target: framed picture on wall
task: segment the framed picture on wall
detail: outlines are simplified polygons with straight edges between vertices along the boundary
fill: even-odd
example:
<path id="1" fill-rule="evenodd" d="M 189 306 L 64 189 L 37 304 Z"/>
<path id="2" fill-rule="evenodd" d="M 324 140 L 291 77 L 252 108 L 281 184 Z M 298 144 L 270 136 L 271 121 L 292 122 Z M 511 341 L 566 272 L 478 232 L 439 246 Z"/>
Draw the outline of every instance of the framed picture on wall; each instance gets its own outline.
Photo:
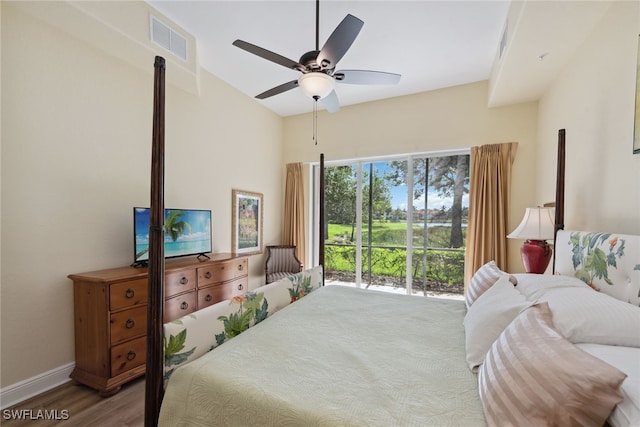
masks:
<path id="1" fill-rule="evenodd" d="M 638 50 L 637 62 L 636 75 L 636 82 L 635 105 L 635 112 L 633 150 L 633 154 L 640 154 L 640 37 L 639 35 Z"/>
<path id="2" fill-rule="evenodd" d="M 257 254 L 263 252 L 263 194 L 233 189 L 232 194 L 232 240 L 233 252 L 237 254 Z"/>

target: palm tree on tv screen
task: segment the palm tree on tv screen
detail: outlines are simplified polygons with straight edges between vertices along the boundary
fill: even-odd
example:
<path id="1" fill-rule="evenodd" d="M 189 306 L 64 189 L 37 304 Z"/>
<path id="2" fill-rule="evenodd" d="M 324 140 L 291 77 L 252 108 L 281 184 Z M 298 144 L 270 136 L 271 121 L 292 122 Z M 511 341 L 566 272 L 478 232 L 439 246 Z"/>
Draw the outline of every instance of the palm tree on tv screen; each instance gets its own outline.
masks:
<path id="1" fill-rule="evenodd" d="M 170 210 L 166 219 L 165 220 L 165 230 L 171 237 L 174 242 L 177 240 L 180 235 L 184 234 L 185 229 L 191 230 L 191 225 L 187 222 L 183 221 L 184 213 L 180 210 Z"/>

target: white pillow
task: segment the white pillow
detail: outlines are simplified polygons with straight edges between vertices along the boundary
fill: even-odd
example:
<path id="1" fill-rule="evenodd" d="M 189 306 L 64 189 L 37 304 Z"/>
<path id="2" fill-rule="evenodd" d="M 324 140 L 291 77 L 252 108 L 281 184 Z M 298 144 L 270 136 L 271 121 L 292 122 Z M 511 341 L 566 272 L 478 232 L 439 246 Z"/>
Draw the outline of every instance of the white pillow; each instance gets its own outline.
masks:
<path id="1" fill-rule="evenodd" d="M 495 262 L 496 261 L 491 260 L 479 268 L 474 274 L 470 282 L 465 295 L 465 302 L 468 309 L 475 301 L 481 295 L 495 283 L 500 277 L 506 273 L 499 268 Z M 515 278 L 511 274 L 510 279 L 514 285 L 517 283 Z"/>
<path id="2" fill-rule="evenodd" d="M 640 426 L 640 349 L 620 346 L 614 346 L 586 343 L 581 344 L 576 344 L 577 347 L 615 367 L 625 373 L 627 377 L 622 384 L 620 390 L 624 398 L 616 407 L 608 419 L 608 424 L 612 426 Z"/>
<path id="3" fill-rule="evenodd" d="M 483 361 L 488 351 L 493 343 L 507 326 L 525 309 L 534 304 L 527 300 L 525 296 L 515 289 L 508 274 L 505 274 L 477 299 L 469 309 L 464 319 L 465 335 L 466 359 L 472 371 L 476 372 L 478 367 Z"/>
<path id="4" fill-rule="evenodd" d="M 640 347 L 640 308 L 587 287 L 566 287 L 568 288 L 549 289 L 537 299 L 537 302 L 547 302 L 552 313 L 555 328 L 567 339 L 573 343 L 591 343 L 607 345 L 617 345 L 631 347 Z"/>
<path id="5" fill-rule="evenodd" d="M 572 287 L 591 289 L 584 281 L 572 276 L 567 276 L 543 274 L 526 274 L 515 274 L 513 275 L 517 280 L 516 288 L 528 298 L 534 300 L 538 297 L 543 294 L 549 289 Z"/>

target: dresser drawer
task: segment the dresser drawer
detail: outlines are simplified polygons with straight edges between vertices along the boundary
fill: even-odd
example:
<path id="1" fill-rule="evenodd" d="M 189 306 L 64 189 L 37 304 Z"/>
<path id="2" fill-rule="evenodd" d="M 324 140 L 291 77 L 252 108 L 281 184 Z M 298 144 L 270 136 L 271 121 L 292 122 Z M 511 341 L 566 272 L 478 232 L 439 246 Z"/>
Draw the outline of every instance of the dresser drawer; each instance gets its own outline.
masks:
<path id="1" fill-rule="evenodd" d="M 132 369 L 137 366 L 144 364 L 146 360 L 146 337 L 141 337 L 136 339 L 129 341 L 111 348 L 111 376 L 115 376 L 128 370 Z"/>
<path id="2" fill-rule="evenodd" d="M 196 311 L 196 296 L 195 291 L 188 293 L 179 295 L 165 300 L 164 311 L 164 323 L 166 323 Z"/>
<path id="3" fill-rule="evenodd" d="M 134 280 L 110 285 L 109 290 L 110 306 L 110 310 L 115 311 L 121 309 L 138 305 L 147 304 L 148 296 L 148 278 L 143 278 L 145 279 Z"/>
<path id="4" fill-rule="evenodd" d="M 196 285 L 196 269 L 190 269 L 188 270 L 183 270 L 167 273 L 165 277 L 165 298 L 180 293 L 195 289 Z"/>
<path id="5" fill-rule="evenodd" d="M 239 258 L 217 263 L 211 266 L 198 268 L 198 286 L 200 287 L 214 283 L 225 282 L 248 274 L 247 268 L 248 262 L 247 258 Z"/>
<path id="6" fill-rule="evenodd" d="M 241 295 L 245 293 L 249 290 L 248 287 L 248 277 L 246 276 L 235 280 L 225 285 L 229 287 L 231 291 L 231 296 Z"/>
<path id="7" fill-rule="evenodd" d="M 136 307 L 131 309 L 110 314 L 111 344 L 113 345 L 140 335 L 146 335 L 147 324 L 146 320 L 147 312 L 147 305 Z"/>
<path id="8" fill-rule="evenodd" d="M 214 285 L 198 290 L 198 310 L 224 300 L 228 299 L 234 296 L 243 294 L 248 290 L 247 285 L 248 281 L 247 276 L 227 283 Z"/>

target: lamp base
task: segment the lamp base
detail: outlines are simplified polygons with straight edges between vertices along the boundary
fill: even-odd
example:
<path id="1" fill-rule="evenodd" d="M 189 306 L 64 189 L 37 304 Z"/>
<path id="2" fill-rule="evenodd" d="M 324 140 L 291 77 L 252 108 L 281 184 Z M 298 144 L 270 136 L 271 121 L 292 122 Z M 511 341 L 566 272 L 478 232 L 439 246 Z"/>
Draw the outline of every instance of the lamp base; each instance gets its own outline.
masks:
<path id="1" fill-rule="evenodd" d="M 520 250 L 521 255 L 526 273 L 542 274 L 544 273 L 548 265 L 552 255 L 552 248 L 543 240 L 526 240 Z"/>

